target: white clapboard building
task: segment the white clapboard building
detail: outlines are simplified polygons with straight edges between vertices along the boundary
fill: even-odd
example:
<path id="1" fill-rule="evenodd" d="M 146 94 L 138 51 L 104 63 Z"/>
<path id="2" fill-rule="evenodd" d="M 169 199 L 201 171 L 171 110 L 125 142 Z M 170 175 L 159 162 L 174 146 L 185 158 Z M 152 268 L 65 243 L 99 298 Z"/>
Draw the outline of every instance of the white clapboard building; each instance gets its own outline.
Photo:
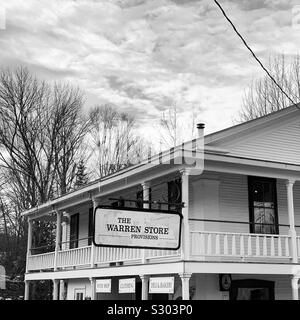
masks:
<path id="1" fill-rule="evenodd" d="M 28 220 L 28 251 L 25 281 L 25 299 L 29 299 L 33 281 L 53 280 L 53 299 L 115 299 L 159 299 L 163 300 L 198 299 L 298 299 L 298 283 L 300 275 L 300 111 L 295 105 L 272 114 L 204 136 L 204 163 L 196 165 L 186 160 L 190 157 L 203 157 L 203 151 L 191 142 L 123 170 L 23 213 Z M 133 245 L 144 244 L 147 237 L 131 236 L 141 231 L 133 221 L 130 208 L 134 214 L 146 215 L 142 208 L 152 210 L 152 218 L 147 223 L 154 224 L 147 243 L 155 243 L 152 248 L 141 248 L 98 246 L 92 241 L 94 208 L 100 205 L 109 209 L 99 209 L 95 237 L 102 223 L 106 226 L 113 223 L 112 216 L 127 211 L 112 229 L 114 237 L 108 237 L 106 243 L 128 245 L 128 235 Z M 32 246 L 32 235 L 35 221 L 56 221 L 56 247 L 46 252 Z M 169 245 L 161 236 L 172 233 L 176 238 L 178 222 L 166 224 L 163 219 L 159 230 L 159 210 L 173 210 L 182 214 L 180 247 L 176 250 L 176 244 Z M 204 128 L 200 124 L 198 128 L 200 142 Z M 97 242 L 102 241 L 99 235 Z"/>

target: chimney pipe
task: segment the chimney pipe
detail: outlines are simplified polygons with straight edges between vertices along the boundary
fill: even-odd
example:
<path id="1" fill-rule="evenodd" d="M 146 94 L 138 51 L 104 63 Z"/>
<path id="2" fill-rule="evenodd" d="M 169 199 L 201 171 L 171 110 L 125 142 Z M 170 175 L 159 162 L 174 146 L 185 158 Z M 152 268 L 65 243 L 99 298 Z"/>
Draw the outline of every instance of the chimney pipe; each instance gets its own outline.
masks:
<path id="1" fill-rule="evenodd" d="M 205 124 L 203 123 L 199 123 L 197 124 L 198 134 L 198 138 L 202 138 L 204 136 L 204 132 Z"/>

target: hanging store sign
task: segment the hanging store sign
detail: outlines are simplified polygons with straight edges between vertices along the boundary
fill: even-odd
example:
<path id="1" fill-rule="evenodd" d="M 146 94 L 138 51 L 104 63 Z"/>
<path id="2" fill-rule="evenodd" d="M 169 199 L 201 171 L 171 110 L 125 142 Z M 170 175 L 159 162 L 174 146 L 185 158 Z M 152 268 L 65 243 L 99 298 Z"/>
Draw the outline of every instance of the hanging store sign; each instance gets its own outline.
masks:
<path id="1" fill-rule="evenodd" d="M 174 292 L 174 277 L 154 277 L 149 279 L 149 293 L 164 293 L 173 294 Z"/>
<path id="2" fill-rule="evenodd" d="M 97 279 L 96 282 L 96 292 L 99 293 L 111 293 L 111 279 Z"/>
<path id="3" fill-rule="evenodd" d="M 146 209 L 128 209 L 100 206 L 95 209 L 94 234 L 94 244 L 97 246 L 120 247 L 144 248 L 178 250 L 180 246 L 181 222 L 182 217 L 180 213 L 173 211 L 153 211 Z"/>
<path id="4" fill-rule="evenodd" d="M 135 293 L 136 283 L 136 282 L 135 278 L 130 278 L 126 279 L 120 279 L 119 282 L 119 293 Z"/>

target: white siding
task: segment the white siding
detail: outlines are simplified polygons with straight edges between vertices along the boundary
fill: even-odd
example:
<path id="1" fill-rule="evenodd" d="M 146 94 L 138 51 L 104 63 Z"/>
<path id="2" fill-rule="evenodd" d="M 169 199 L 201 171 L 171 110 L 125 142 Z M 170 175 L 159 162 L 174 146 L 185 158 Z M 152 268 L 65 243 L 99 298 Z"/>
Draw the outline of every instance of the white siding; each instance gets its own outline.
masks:
<path id="1" fill-rule="evenodd" d="M 247 176 L 228 174 L 220 174 L 218 180 L 215 178 L 211 180 L 201 178 L 191 182 L 191 191 L 190 218 L 232 221 L 243 222 L 249 222 L 248 182 Z M 191 229 L 213 231 L 240 232 L 249 232 L 249 225 L 245 224 L 223 223 L 202 223 L 191 221 Z M 279 224 L 288 224 L 287 201 L 287 195 L 285 182 L 278 179 L 277 184 L 278 212 L 278 216 Z M 298 183 L 294 187 L 295 209 L 295 218 L 296 224 L 300 225 L 300 184 Z M 279 227 L 280 234 L 287 234 L 289 228 L 285 227 Z M 300 228 L 298 228 L 297 232 L 300 232 Z"/>
<path id="2" fill-rule="evenodd" d="M 274 128 L 270 131 L 258 133 L 254 133 L 241 139 L 237 142 L 231 142 L 217 145 L 220 147 L 228 148 L 230 151 L 230 155 L 260 159 L 293 164 L 300 164 L 300 120 L 298 119 L 291 123 Z"/>
<path id="3" fill-rule="evenodd" d="M 78 206 L 72 209 L 72 211 L 69 211 L 70 215 L 74 214 L 79 213 L 79 236 L 78 234 L 79 239 L 81 239 L 78 244 L 79 247 L 83 247 L 88 245 L 88 238 L 87 240 L 88 235 L 89 209 L 92 206 L 89 204 L 84 205 Z M 70 223 L 68 223 L 66 227 L 67 237 L 68 241 L 70 241 Z M 66 247 L 69 247 L 69 243 L 68 246 Z"/>

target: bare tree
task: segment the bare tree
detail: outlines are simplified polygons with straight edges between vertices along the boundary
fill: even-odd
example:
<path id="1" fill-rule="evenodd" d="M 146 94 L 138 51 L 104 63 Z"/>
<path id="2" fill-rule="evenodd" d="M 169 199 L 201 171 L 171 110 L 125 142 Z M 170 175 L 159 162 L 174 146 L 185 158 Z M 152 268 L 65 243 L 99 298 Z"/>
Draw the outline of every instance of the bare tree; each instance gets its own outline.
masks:
<path id="1" fill-rule="evenodd" d="M 58 85 L 50 86 L 31 75 L 27 69 L 21 68 L 15 71 L 5 70 L 0 71 L 0 180 L 2 187 L 0 194 L 0 214 L 5 227 L 9 232 L 9 236 L 15 238 L 17 247 L 25 249 L 16 257 L 23 256 L 22 268 L 25 266 L 26 229 L 27 225 L 21 216 L 21 212 L 46 201 L 55 196 L 61 195 L 71 189 L 74 183 L 76 162 L 80 157 L 82 142 L 89 127 L 89 122 L 81 116 L 81 109 L 83 102 L 82 93 L 68 85 Z M 52 228 L 51 224 L 36 222 L 35 227 L 36 231 L 34 241 L 39 241 L 52 235 Z"/>
<path id="2" fill-rule="evenodd" d="M 242 104 L 242 108 L 239 114 L 238 122 L 242 122 L 251 120 L 285 108 L 291 105 L 290 101 L 272 80 L 267 75 L 252 82 L 248 89 L 245 92 Z M 300 101 L 300 57 L 299 55 L 292 57 L 294 58 L 287 59 L 285 55 L 277 55 L 279 56 L 270 57 L 268 67 L 272 75 L 276 81 L 292 100 L 296 102 L 296 103 Z"/>
<path id="3" fill-rule="evenodd" d="M 107 105 L 102 106 L 97 106 L 90 111 L 90 120 L 92 124 L 91 137 L 91 147 L 94 153 L 91 159 L 97 163 L 95 171 L 96 177 L 102 177 L 127 167 L 134 163 L 138 162 L 140 157 L 140 138 L 135 135 L 134 131 L 135 125 L 135 121 L 133 117 L 125 113 L 119 112 L 113 106 Z"/>
<path id="4" fill-rule="evenodd" d="M 196 122 L 199 117 L 200 113 L 199 109 L 192 108 L 189 112 L 179 112 L 176 102 L 172 106 L 163 112 L 161 117 L 159 126 L 160 136 L 160 145 L 165 148 L 170 148 L 180 144 L 188 140 L 195 138 L 195 132 Z"/>
<path id="5" fill-rule="evenodd" d="M 77 166 L 80 160 L 83 160 L 85 149 L 83 142 L 90 129 L 90 120 L 82 114 L 83 99 L 83 95 L 78 88 L 75 89 L 69 85 L 55 85 L 53 89 L 53 94 L 54 98 L 53 103 L 52 119 L 59 119 L 60 123 L 60 129 L 57 133 L 55 141 L 55 159 L 56 179 L 55 179 L 57 187 L 56 193 L 60 195 L 64 194 L 74 188 Z"/>

